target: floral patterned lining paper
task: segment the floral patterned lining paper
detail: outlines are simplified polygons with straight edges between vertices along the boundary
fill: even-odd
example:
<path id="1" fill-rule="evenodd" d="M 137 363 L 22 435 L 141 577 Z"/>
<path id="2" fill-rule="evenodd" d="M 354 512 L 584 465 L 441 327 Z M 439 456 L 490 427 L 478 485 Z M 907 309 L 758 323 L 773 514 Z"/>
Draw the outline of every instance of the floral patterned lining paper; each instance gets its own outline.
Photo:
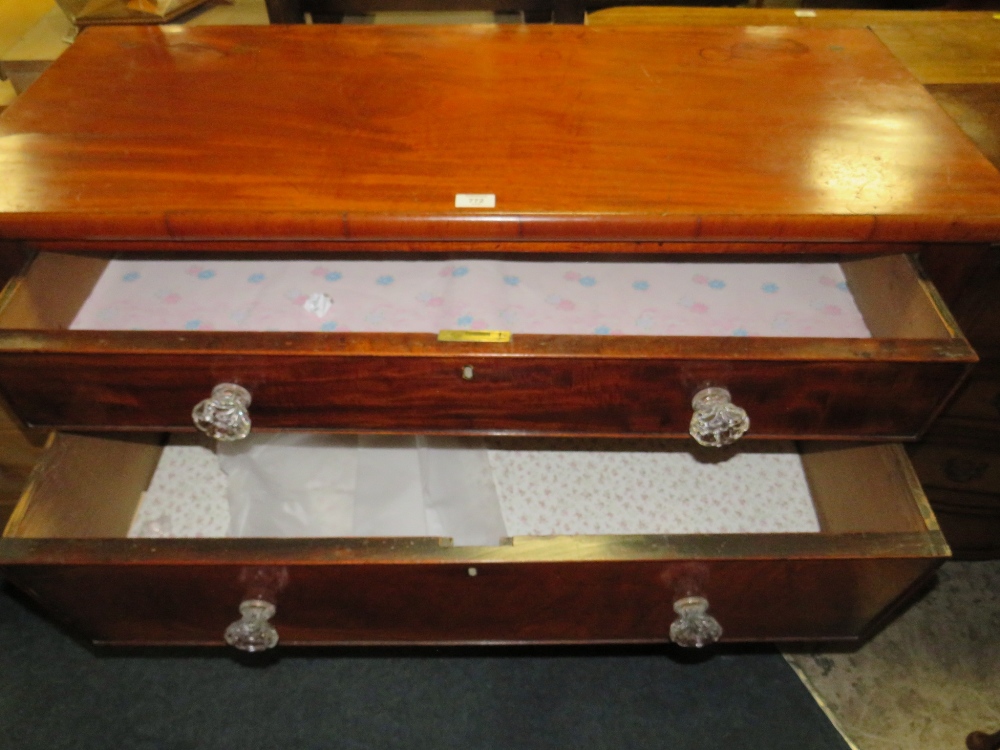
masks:
<path id="1" fill-rule="evenodd" d="M 436 332 L 443 329 L 501 330 L 545 334 L 866 337 L 870 334 L 848 288 L 841 268 L 836 263 L 689 263 L 470 260 L 460 261 L 248 261 L 112 260 L 70 328 L 105 330 L 321 331 L 332 332 Z"/>
<path id="2" fill-rule="evenodd" d="M 630 441 L 540 439 L 506 443 L 491 441 L 485 448 L 494 486 L 506 535 L 753 533 L 816 532 L 819 526 L 799 456 L 791 443 L 757 441 L 739 449 L 695 449 L 676 441 Z M 225 537 L 230 524 L 226 477 L 213 450 L 175 436 L 175 444 L 167 447 L 133 522 L 130 536 Z M 434 501 L 425 499 L 429 521 L 420 535 L 461 535 L 462 529 L 442 529 L 432 521 Z M 334 535 L 359 535 L 348 528 Z M 363 535 L 379 536 L 367 528 Z M 379 468 L 391 473 L 392 465 Z"/>

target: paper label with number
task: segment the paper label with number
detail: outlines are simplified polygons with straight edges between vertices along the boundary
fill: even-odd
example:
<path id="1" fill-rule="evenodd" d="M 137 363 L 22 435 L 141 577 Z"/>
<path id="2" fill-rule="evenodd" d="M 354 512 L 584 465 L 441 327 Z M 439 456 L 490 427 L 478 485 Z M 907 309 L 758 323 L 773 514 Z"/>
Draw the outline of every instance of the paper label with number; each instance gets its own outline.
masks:
<path id="1" fill-rule="evenodd" d="M 496 196 L 493 194 L 456 194 L 455 199 L 455 208 L 495 208 L 496 204 Z"/>

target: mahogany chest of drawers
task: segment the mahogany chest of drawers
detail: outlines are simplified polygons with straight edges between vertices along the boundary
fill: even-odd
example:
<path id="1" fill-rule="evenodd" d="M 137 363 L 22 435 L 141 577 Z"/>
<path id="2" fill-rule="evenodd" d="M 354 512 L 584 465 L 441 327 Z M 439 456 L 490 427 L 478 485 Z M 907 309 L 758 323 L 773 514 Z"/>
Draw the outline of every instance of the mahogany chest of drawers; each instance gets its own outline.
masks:
<path id="1" fill-rule="evenodd" d="M 284 643 L 703 642 L 722 640 L 852 639 L 870 631 L 948 556 L 947 547 L 898 442 L 922 434 L 977 358 L 912 256 L 926 246 L 986 244 L 1000 237 L 1000 174 L 868 32 L 753 28 L 454 27 L 90 28 L 0 120 L 0 242 L 31 260 L 0 299 L 0 391 L 26 424 L 59 430 L 0 543 L 4 575 L 86 636 L 111 643 L 220 643 L 243 602 L 251 649 L 270 645 L 268 617 Z M 487 546 L 461 546 L 439 538 L 126 539 L 129 522 L 159 458 L 162 433 L 192 431 L 192 408 L 226 382 L 246 390 L 253 430 L 693 441 L 692 399 L 707 389 L 723 390 L 750 418 L 743 444 L 763 438 L 798 441 L 820 530 L 808 533 L 676 533 L 520 536 Z M 504 341 L 442 340 L 433 332 L 355 331 L 79 330 L 71 324 L 111 259 L 504 259 L 652 264 L 837 261 L 870 337 L 519 333 Z M 696 436 L 703 442 L 727 442 L 747 427 L 739 409 L 719 407 L 737 422 Z"/>

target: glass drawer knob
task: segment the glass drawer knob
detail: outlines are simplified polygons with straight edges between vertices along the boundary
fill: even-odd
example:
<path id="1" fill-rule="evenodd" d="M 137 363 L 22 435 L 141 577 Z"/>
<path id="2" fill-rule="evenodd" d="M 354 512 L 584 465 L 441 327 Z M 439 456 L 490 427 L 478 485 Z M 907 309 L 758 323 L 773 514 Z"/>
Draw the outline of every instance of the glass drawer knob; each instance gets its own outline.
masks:
<path id="1" fill-rule="evenodd" d="M 731 402 L 731 395 L 726 389 L 718 387 L 709 387 L 698 392 L 691 401 L 694 412 L 690 424 L 689 434 L 702 446 L 720 447 L 732 444 L 746 433 L 750 425 L 750 420 L 745 410 Z"/>
<path id="2" fill-rule="evenodd" d="M 213 389 L 211 397 L 198 403 L 192 411 L 192 417 L 196 427 L 210 437 L 222 441 L 234 441 L 246 438 L 252 428 L 248 410 L 251 400 L 251 395 L 244 387 L 230 383 L 217 384 Z"/>
<path id="3" fill-rule="evenodd" d="M 699 596 L 689 596 L 678 600 L 674 604 L 674 610 L 679 617 L 672 622 L 670 629 L 670 639 L 678 646 L 700 648 L 718 641 L 723 633 L 722 628 L 717 620 L 707 613 L 709 605 L 707 599 Z"/>
<path id="4" fill-rule="evenodd" d="M 227 644 L 243 651 L 252 652 L 267 650 L 276 646 L 278 642 L 278 633 L 269 621 L 276 611 L 275 606 L 269 602 L 257 599 L 252 599 L 241 602 L 239 609 L 242 618 L 230 624 L 225 631 L 224 638 Z"/>

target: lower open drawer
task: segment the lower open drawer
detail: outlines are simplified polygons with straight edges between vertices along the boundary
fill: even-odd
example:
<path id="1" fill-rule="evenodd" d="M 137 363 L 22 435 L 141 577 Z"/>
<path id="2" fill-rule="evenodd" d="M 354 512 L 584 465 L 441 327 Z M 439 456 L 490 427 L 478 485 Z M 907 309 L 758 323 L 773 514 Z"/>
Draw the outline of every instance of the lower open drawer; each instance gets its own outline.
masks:
<path id="1" fill-rule="evenodd" d="M 0 548 L 4 574 L 76 631 L 95 641 L 123 644 L 222 644 L 224 631 L 239 615 L 240 602 L 260 599 L 276 606 L 272 622 L 283 644 L 533 643 L 670 641 L 675 602 L 703 598 L 722 629 L 722 641 L 858 638 L 903 601 L 949 553 L 903 451 L 897 445 L 810 445 L 802 447 L 801 462 L 819 527 L 817 532 L 520 536 L 486 546 L 460 546 L 439 538 L 129 538 L 125 537 L 163 449 L 151 436 L 85 436 L 57 434 L 6 529 Z"/>

